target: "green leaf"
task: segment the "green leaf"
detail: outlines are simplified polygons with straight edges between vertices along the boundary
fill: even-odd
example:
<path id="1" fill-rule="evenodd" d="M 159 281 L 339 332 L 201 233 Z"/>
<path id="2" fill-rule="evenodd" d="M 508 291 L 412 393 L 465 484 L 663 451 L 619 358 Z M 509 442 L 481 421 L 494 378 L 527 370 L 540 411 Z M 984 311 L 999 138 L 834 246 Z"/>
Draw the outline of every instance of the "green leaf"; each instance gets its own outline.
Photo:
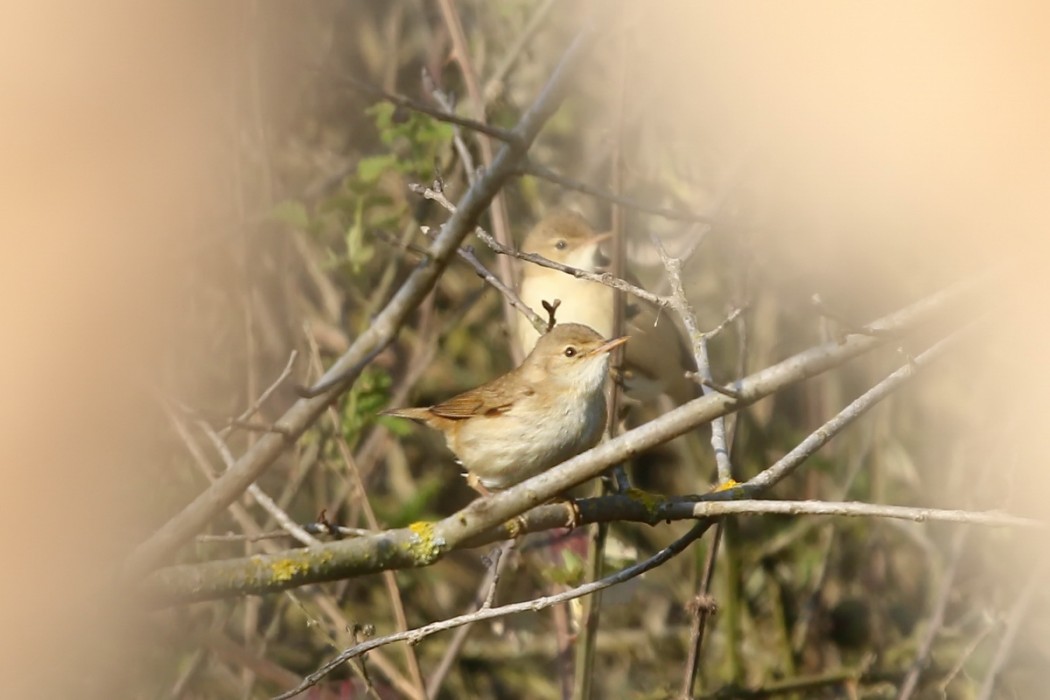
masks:
<path id="1" fill-rule="evenodd" d="M 397 157 L 390 153 L 364 157 L 359 160 L 357 166 L 357 172 L 358 178 L 361 182 L 371 184 L 377 182 L 380 177 L 386 172 L 392 170 L 396 170 L 397 164 Z"/>
<path id="2" fill-rule="evenodd" d="M 310 219 L 309 215 L 303 203 L 296 200 L 283 200 L 275 205 L 268 214 L 269 218 L 282 223 L 291 228 L 304 230 L 309 227 Z"/>
<path id="3" fill-rule="evenodd" d="M 561 550 L 562 561 L 561 566 L 555 565 L 544 567 L 542 573 L 547 580 L 569 586 L 578 585 L 583 579 L 585 561 L 570 549 L 566 548 Z"/>
<path id="4" fill-rule="evenodd" d="M 364 200 L 358 200 L 354 217 L 354 221 L 347 230 L 346 235 L 347 256 L 354 274 L 360 272 L 361 267 L 372 259 L 375 251 L 373 246 L 367 244 L 364 239 L 364 226 L 363 222 L 364 206 Z"/>

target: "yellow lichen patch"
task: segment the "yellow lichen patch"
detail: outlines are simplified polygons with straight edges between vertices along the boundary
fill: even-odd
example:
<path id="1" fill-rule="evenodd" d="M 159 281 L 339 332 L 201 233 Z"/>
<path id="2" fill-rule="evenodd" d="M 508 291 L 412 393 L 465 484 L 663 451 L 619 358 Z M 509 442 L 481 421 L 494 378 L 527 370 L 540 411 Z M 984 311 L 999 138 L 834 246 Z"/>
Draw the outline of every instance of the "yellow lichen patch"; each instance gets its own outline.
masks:
<path id="1" fill-rule="evenodd" d="M 290 581 L 295 575 L 304 571 L 308 568 L 308 564 L 303 561 L 298 561 L 291 559 L 282 559 L 271 564 L 271 569 L 274 581 Z"/>
<path id="2" fill-rule="evenodd" d="M 525 522 L 523 517 L 519 515 L 519 516 L 507 522 L 503 526 L 506 530 L 508 540 L 509 539 L 517 539 L 524 531 Z"/>
<path id="3" fill-rule="evenodd" d="M 638 488 L 630 488 L 624 494 L 632 499 L 641 503 L 650 509 L 658 505 L 664 501 L 664 497 L 660 494 L 645 491 Z"/>
<path id="4" fill-rule="evenodd" d="M 724 482 L 715 486 L 711 489 L 711 493 L 714 493 L 726 491 L 741 485 L 736 481 L 731 478 Z"/>
<path id="5" fill-rule="evenodd" d="M 658 507 L 665 502 L 665 498 L 660 494 L 648 492 L 637 488 L 630 488 L 625 493 L 626 496 L 642 504 L 649 515 L 653 515 Z"/>
<path id="6" fill-rule="evenodd" d="M 415 535 L 409 545 L 409 550 L 418 565 L 429 565 L 440 556 L 444 544 L 444 540 L 435 536 L 434 524 L 430 522 L 413 522 L 407 528 Z"/>

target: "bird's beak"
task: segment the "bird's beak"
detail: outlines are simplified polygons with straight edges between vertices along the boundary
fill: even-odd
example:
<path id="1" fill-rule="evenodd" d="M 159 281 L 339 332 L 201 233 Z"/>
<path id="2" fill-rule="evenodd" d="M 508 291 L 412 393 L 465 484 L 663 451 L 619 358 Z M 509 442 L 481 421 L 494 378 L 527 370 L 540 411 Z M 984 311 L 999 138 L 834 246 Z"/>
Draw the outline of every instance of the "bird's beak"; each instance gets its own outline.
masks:
<path id="1" fill-rule="evenodd" d="M 591 354 L 597 355 L 603 353 L 609 352 L 628 341 L 630 337 L 625 335 L 614 339 L 609 340 L 604 343 L 593 350 Z"/>
<path id="2" fill-rule="evenodd" d="M 591 242 L 596 243 L 600 243 L 613 237 L 613 231 L 606 231 L 608 232 L 596 233 L 591 237 Z"/>

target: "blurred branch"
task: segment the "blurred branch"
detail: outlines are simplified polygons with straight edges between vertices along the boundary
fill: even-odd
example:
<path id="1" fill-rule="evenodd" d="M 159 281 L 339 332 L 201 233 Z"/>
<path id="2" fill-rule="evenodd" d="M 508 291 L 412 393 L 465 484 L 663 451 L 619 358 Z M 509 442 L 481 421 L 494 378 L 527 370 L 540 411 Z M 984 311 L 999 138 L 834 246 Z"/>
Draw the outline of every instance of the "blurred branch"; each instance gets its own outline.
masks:
<path id="1" fill-rule="evenodd" d="M 160 564 L 245 491 L 287 447 L 313 424 L 328 405 L 350 386 L 364 368 L 396 335 L 402 324 L 430 291 L 463 239 L 512 173 L 543 125 L 557 108 L 564 96 L 569 73 L 581 56 L 593 32 L 586 27 L 573 40 L 537 98 L 513 131 L 516 138 L 502 147 L 489 169 L 465 193 L 456 212 L 445 224 L 431 247 L 431 259 L 416 268 L 382 311 L 328 371 L 311 396 L 300 399 L 275 423 L 283 432 L 265 434 L 228 470 L 206 490 L 135 549 L 125 564 L 125 575 L 132 579 Z"/>
<path id="2" fill-rule="evenodd" d="M 356 90 L 379 98 L 397 106 L 427 115 L 437 120 L 484 134 L 511 145 L 521 145 L 520 141 L 521 137 L 515 130 L 508 130 L 493 126 L 477 120 L 460 116 L 449 111 L 433 107 L 423 102 L 385 90 L 377 86 L 369 84 L 349 76 L 339 76 L 337 80 Z"/>
<path id="3" fill-rule="evenodd" d="M 547 331 L 547 322 L 521 300 L 519 295 L 485 267 L 476 256 L 473 246 L 467 245 L 458 248 L 456 252 L 459 257 L 472 266 L 480 278 L 498 291 L 510 305 L 524 316 L 541 335 Z M 422 227 L 425 236 L 430 234 L 428 227 Z"/>
<path id="4" fill-rule="evenodd" d="M 452 41 L 454 56 L 461 70 L 476 120 L 486 122 L 486 107 L 473 61 L 454 0 L 438 0 L 438 5 Z M 492 199 L 489 211 L 496 240 L 505 246 L 512 246 L 507 206 L 501 193 L 497 193 Z M 509 287 L 517 288 L 516 272 L 509 259 L 502 257 L 497 262 L 500 279 Z M 478 145 L 482 158 L 482 162 L 486 170 L 491 167 L 493 160 L 492 144 L 486 140 L 479 140 Z M 514 310 L 505 295 L 501 300 L 505 321 L 510 329 L 515 321 Z M 520 364 L 524 355 L 518 343 L 510 343 L 510 349 L 514 365 Z"/>
<path id="5" fill-rule="evenodd" d="M 381 528 L 373 509 L 360 471 L 342 432 L 341 417 L 333 407 L 329 405 L 327 412 L 333 426 L 333 434 L 337 450 L 349 475 L 369 528 L 378 532 Z M 404 630 L 409 628 L 403 599 L 393 571 L 387 571 L 382 574 L 398 629 Z M 414 689 L 414 695 L 420 700 L 427 700 L 426 686 L 414 648 L 409 647 L 405 650 L 405 659 Z M 320 358 L 315 345 L 312 349 L 315 362 L 320 366 Z"/>
<path id="6" fill-rule="evenodd" d="M 969 530 L 962 529 L 956 532 L 953 539 L 947 569 L 944 574 L 936 600 L 934 610 L 915 658 L 901 685 L 896 700 L 909 700 L 918 686 L 919 679 L 924 667 L 928 661 L 935 640 L 943 625 L 948 604 Z"/>
<path id="7" fill-rule="evenodd" d="M 1020 629 L 1030 620 L 1028 613 L 1037 592 L 1046 590 L 1044 578 L 1047 572 L 1049 560 L 1044 552 L 1037 562 L 1009 614 L 1005 632 L 987 673 L 978 696 L 979 700 L 991 700 L 994 696 L 997 677 L 1009 658 Z"/>
<path id="8" fill-rule="evenodd" d="M 492 74 L 488 79 L 483 89 L 483 97 L 486 104 L 491 103 L 503 94 L 504 88 L 504 80 L 531 39 L 542 26 L 544 21 L 557 0 L 546 0 L 531 16 L 522 31 L 518 33 L 510 47 Z"/>
<path id="9" fill-rule="evenodd" d="M 453 145 L 464 169 L 468 185 L 472 185 L 477 175 L 473 157 L 463 137 L 462 130 L 458 125 L 453 125 Z M 450 113 L 454 111 L 454 103 L 452 97 L 436 86 L 428 71 L 424 67 L 423 72 L 424 88 L 428 90 L 441 107 Z"/>
<path id="10" fill-rule="evenodd" d="M 517 544 L 517 540 L 507 540 L 494 550 L 490 560 L 488 571 L 475 597 L 475 607 L 482 609 L 491 608 L 500 578 L 510 558 L 511 552 Z M 458 628 L 452 640 L 446 649 L 438 666 L 427 680 L 427 695 L 430 700 L 437 698 L 444 681 L 463 647 L 472 627 L 472 623 L 468 623 Z"/>
<path id="11" fill-rule="evenodd" d="M 520 175 L 529 175 L 543 179 L 575 191 L 615 204 L 644 213 L 659 216 L 669 220 L 708 224 L 712 222 L 712 217 L 691 212 L 665 208 L 647 204 L 626 196 L 606 190 L 560 174 L 545 166 L 536 163 L 527 159 L 515 174 Z"/>

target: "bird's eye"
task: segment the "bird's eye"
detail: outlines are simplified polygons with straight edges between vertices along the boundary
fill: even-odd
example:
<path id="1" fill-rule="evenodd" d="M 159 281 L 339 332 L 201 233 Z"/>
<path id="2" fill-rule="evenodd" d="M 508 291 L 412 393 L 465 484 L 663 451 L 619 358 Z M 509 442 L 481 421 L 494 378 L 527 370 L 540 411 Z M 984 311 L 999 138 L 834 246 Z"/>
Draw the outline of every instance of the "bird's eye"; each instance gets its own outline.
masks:
<path id="1" fill-rule="evenodd" d="M 567 246 L 567 242 L 564 240 L 559 240 L 555 242 L 555 248 L 559 250 L 564 250 Z"/>
<path id="2" fill-rule="evenodd" d="M 572 346 L 567 346 L 564 351 L 564 355 L 567 357 L 574 357 L 577 353 L 577 349 Z"/>

